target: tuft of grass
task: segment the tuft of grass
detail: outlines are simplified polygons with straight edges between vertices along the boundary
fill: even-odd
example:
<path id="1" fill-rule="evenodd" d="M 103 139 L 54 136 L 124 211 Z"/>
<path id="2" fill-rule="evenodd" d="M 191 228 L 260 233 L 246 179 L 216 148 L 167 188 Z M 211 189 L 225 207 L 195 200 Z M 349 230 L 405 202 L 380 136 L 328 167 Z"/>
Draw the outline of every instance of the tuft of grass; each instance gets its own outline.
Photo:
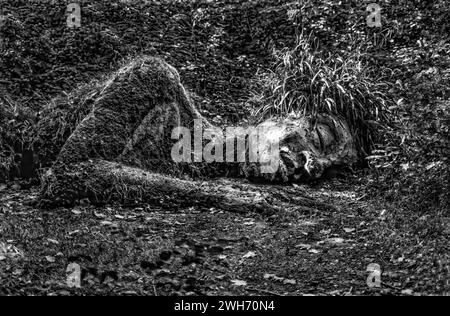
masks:
<path id="1" fill-rule="evenodd" d="M 29 148 L 36 119 L 31 109 L 27 106 L 26 101 L 22 101 L 14 100 L 6 91 L 1 91 L 0 96 L 0 182 L 22 176 L 21 163 L 22 153 Z"/>
<path id="2" fill-rule="evenodd" d="M 258 118 L 263 119 L 274 116 L 285 116 L 293 113 L 300 115 L 333 114 L 344 118 L 348 123 L 363 155 L 369 153 L 375 141 L 375 129 L 377 122 L 388 122 L 388 108 L 393 104 L 386 92 L 390 85 L 381 79 L 381 74 L 377 77 L 375 71 L 365 63 L 366 53 L 359 47 L 348 52 L 333 53 L 320 51 L 318 42 L 302 34 L 298 36 L 295 48 L 285 48 L 274 52 L 274 64 L 272 70 L 258 73 L 253 85 L 254 91 L 249 103 L 253 109 L 253 115 Z"/>

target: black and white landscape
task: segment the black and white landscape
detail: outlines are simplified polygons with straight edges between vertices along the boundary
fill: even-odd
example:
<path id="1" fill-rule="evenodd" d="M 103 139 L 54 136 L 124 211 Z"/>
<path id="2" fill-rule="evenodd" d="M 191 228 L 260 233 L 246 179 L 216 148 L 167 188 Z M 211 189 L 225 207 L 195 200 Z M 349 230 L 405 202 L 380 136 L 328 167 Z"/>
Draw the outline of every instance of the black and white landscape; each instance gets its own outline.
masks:
<path id="1" fill-rule="evenodd" d="M 169 306 L 173 311 L 250 310 L 277 310 L 272 300 L 256 299 L 283 296 L 450 295 L 450 167 L 450 13 L 447 0 L 420 1 L 382 0 L 377 1 L 273 0 L 108 0 L 0 0 L 0 296 L 20 295 L 57 296 L 88 295 L 175 296 L 184 298 Z M 197 301 L 191 297 L 244 296 L 249 303 Z"/>

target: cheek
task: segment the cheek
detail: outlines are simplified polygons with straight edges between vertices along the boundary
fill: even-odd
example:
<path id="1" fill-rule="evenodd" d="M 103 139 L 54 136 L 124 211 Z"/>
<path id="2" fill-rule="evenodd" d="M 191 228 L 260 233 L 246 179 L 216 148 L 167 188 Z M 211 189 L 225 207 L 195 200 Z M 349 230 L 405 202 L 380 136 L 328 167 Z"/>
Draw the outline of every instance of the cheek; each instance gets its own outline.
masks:
<path id="1" fill-rule="evenodd" d="M 329 126 L 323 125 L 318 125 L 315 130 L 311 133 L 313 146 L 320 152 L 324 155 L 329 149 L 336 141 L 335 136 L 333 132 Z"/>

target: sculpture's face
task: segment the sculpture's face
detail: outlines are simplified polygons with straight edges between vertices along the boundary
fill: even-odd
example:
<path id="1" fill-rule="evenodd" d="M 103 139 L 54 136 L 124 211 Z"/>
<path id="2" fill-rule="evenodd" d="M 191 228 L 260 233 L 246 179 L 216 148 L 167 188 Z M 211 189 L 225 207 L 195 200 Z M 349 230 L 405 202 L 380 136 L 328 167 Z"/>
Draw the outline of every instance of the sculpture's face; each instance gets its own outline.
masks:
<path id="1" fill-rule="evenodd" d="M 301 118 L 291 118 L 280 121 L 274 121 L 270 120 L 260 124 L 268 133 L 277 136 L 269 138 L 279 142 L 279 155 L 274 156 L 278 161 L 278 167 L 276 172 L 258 174 L 252 171 L 250 177 L 262 177 L 269 181 L 298 182 L 320 178 L 325 169 L 338 165 L 352 163 L 356 161 L 356 152 L 348 126 L 340 120 L 330 116 L 319 116 L 314 123 L 311 119 L 303 117 Z"/>

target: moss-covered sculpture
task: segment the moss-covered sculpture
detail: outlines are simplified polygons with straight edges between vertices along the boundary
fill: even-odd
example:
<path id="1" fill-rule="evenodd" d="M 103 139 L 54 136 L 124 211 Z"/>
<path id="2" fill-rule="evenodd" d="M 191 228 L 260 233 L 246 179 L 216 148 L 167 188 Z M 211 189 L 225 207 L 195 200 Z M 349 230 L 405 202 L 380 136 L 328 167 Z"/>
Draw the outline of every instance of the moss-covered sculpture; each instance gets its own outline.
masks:
<path id="1" fill-rule="evenodd" d="M 167 205 L 208 205 L 226 209 L 258 209 L 268 207 L 254 196 L 232 195 L 220 185 L 206 187 L 199 182 L 183 180 L 179 178 L 183 173 L 245 176 L 249 178 L 280 182 L 301 181 L 320 178 L 325 169 L 338 165 L 350 164 L 356 160 L 356 150 L 347 125 L 335 117 L 320 115 L 315 118 L 301 117 L 265 121 L 261 126 L 279 134 L 280 155 L 275 173 L 263 174 L 259 163 L 176 163 L 171 156 L 171 151 L 176 140 L 172 139 L 173 128 L 183 126 L 193 130 L 195 120 L 201 120 L 204 129 L 211 129 L 212 125 L 200 115 L 189 98 L 180 80 L 180 76 L 174 68 L 158 58 L 144 56 L 133 60 L 96 87 L 95 97 L 90 112 L 77 126 L 65 143 L 52 167 L 44 176 L 41 191 L 41 200 L 45 206 L 71 205 L 78 200 L 87 198 L 96 203 L 120 202 L 125 203 L 146 202 Z"/>

